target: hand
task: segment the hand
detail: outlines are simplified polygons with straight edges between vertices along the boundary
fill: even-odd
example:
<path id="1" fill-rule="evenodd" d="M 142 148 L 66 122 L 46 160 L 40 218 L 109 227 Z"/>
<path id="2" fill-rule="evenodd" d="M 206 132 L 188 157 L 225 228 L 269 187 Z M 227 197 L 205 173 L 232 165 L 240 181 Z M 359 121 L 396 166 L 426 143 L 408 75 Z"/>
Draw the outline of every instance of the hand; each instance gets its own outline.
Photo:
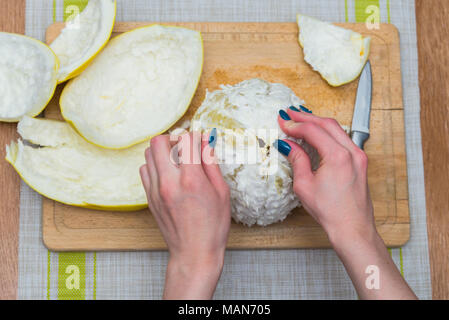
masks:
<path id="1" fill-rule="evenodd" d="M 294 176 L 293 188 L 304 207 L 325 230 L 332 240 L 342 234 L 364 235 L 368 232 L 374 232 L 375 228 L 372 203 L 367 182 L 367 168 L 368 160 L 366 154 L 354 144 L 335 119 L 322 118 L 303 112 L 298 112 L 288 109 L 288 116 L 293 120 L 287 121 L 279 117 L 279 123 L 283 131 L 289 136 L 303 139 L 317 150 L 321 159 L 320 165 L 316 172 L 312 172 L 310 159 L 299 145 L 291 141 L 287 141 L 290 148 L 288 159 L 292 164 Z"/>
<path id="2" fill-rule="evenodd" d="M 208 299 L 212 297 L 222 269 L 225 249 L 231 221 L 229 188 L 222 176 L 219 166 L 211 161 L 204 161 L 206 153 L 213 156 L 213 150 L 206 141 L 202 141 L 200 133 L 190 133 L 182 136 L 179 143 L 182 163 L 178 165 L 169 158 L 172 147 L 176 143 L 171 143 L 168 135 L 157 136 L 151 140 L 151 147 L 145 151 L 146 163 L 140 169 L 141 178 L 148 198 L 149 207 L 155 218 L 168 247 L 170 255 L 166 276 L 164 299 Z"/>
<path id="3" fill-rule="evenodd" d="M 303 149 L 293 141 L 287 140 L 279 141 L 275 144 L 279 151 L 288 157 L 293 169 L 293 188 L 304 207 L 325 230 L 331 243 L 345 266 L 353 282 L 360 297 L 370 299 L 412 299 L 416 297 L 401 276 L 394 263 L 376 229 L 373 212 L 373 208 L 367 181 L 367 172 L 368 160 L 366 154 L 354 144 L 335 119 L 322 118 L 289 108 L 286 113 L 282 109 L 278 119 L 281 129 L 289 136 L 299 139 L 303 139 L 317 150 L 321 159 L 319 167 L 315 172 L 312 171 L 310 159 Z M 380 289 L 369 289 L 365 283 L 367 266 L 378 266 L 380 275 Z"/>

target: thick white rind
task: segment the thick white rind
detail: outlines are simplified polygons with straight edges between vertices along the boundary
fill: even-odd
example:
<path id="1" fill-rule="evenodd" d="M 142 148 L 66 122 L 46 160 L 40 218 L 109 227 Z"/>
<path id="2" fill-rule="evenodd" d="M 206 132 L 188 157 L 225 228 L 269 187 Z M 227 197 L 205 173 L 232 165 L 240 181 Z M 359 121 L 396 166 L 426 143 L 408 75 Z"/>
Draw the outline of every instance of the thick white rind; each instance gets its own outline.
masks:
<path id="1" fill-rule="evenodd" d="M 61 66 L 58 73 L 58 84 L 75 77 L 88 64 L 92 61 L 92 60 L 105 45 L 109 39 L 114 25 L 116 12 L 116 0 L 90 0 L 87 6 L 77 17 L 73 18 L 61 32 L 61 34 L 52 42 L 50 46 L 57 56 L 61 57 Z M 81 38 L 85 37 L 93 36 L 90 40 L 90 45 L 82 48 L 81 54 L 79 50 L 75 56 L 70 52 L 77 43 L 79 43 Z M 89 13 L 98 14 L 101 19 L 95 20 L 88 16 Z M 89 7 L 98 3 L 99 12 L 93 11 L 94 7 Z M 62 56 L 68 57 L 71 63 L 62 63 L 67 59 L 62 59 Z M 89 30 L 94 28 L 96 24 L 100 24 L 99 30 Z M 79 22 L 79 26 L 75 25 Z"/>
<path id="2" fill-rule="evenodd" d="M 0 112 L 0 121 L 11 122 L 17 122 L 25 115 L 33 117 L 39 114 L 46 106 L 53 95 L 57 83 L 56 76 L 59 65 L 58 59 L 51 49 L 43 43 L 35 39 L 21 35 L 2 32 L 0 32 L 0 40 L 2 59 L 0 62 L 0 69 L 5 68 L 0 77 L 0 105 L 0 110 L 8 110 L 8 112 Z M 13 88 L 7 88 L 15 84 L 20 87 L 15 88 L 16 94 L 11 95 Z M 8 48 L 14 48 L 10 53 L 6 52 Z M 7 92 L 1 93 L 2 90 L 7 90 Z M 21 57 L 25 61 L 19 61 Z M 22 76 L 22 80 L 18 79 Z"/>
<path id="3" fill-rule="evenodd" d="M 203 52 L 201 33 L 184 28 L 153 25 L 130 31 L 112 39 L 105 48 L 80 76 L 70 81 L 63 91 L 60 101 L 62 116 L 88 141 L 103 148 L 120 149 L 131 146 L 167 130 L 185 113 L 196 90 L 202 70 Z"/>
<path id="4" fill-rule="evenodd" d="M 13 142 L 6 147 L 7 153 L 6 160 L 11 163 L 22 178 L 30 187 L 48 198 L 70 205 L 119 210 L 138 209 L 146 206 L 147 202 L 144 190 L 139 175 L 139 166 L 144 163 L 144 151 L 148 144 L 144 143 L 122 151 L 107 150 L 93 146 L 77 135 L 75 131 L 65 122 L 24 117 L 19 123 L 18 130 L 23 139 L 37 146 L 32 146 L 19 140 L 17 143 Z"/>
<path id="5" fill-rule="evenodd" d="M 303 48 L 305 61 L 327 81 L 332 86 L 340 86 L 355 80 L 360 74 L 368 58 L 370 50 L 370 37 L 363 38 L 361 34 L 331 24 L 305 15 L 297 14 L 297 22 L 299 29 L 299 35 L 298 39 L 300 44 Z M 359 55 L 362 51 L 363 55 Z"/>

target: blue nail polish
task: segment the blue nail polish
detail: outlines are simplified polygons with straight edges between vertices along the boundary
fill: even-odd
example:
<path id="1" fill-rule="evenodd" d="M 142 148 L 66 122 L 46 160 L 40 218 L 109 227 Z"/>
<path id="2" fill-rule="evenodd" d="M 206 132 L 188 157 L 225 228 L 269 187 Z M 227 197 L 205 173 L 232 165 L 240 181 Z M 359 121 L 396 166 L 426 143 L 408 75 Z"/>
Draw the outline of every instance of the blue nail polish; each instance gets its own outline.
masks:
<path id="1" fill-rule="evenodd" d="M 276 140 L 273 145 L 280 153 L 286 156 L 288 156 L 291 150 L 291 146 L 286 142 L 282 140 Z"/>
<path id="2" fill-rule="evenodd" d="M 210 134 L 208 143 L 211 148 L 214 148 L 216 144 L 217 129 L 215 128 L 213 128 Z"/>
<path id="3" fill-rule="evenodd" d="M 279 110 L 279 114 L 282 119 L 287 121 L 291 120 L 291 119 L 287 113 L 283 110 Z"/>
<path id="4" fill-rule="evenodd" d="M 312 113 L 312 111 L 301 105 L 299 106 L 301 110 L 307 113 Z"/>
<path id="5" fill-rule="evenodd" d="M 299 109 L 293 106 L 290 106 L 289 109 L 294 111 L 297 112 L 301 112 Z"/>

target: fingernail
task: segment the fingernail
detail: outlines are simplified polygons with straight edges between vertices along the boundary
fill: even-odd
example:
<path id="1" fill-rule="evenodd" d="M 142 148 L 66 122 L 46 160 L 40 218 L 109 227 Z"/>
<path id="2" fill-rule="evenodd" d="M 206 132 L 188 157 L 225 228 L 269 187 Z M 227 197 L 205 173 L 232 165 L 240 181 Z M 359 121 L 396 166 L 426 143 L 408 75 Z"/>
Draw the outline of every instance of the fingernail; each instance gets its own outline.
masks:
<path id="1" fill-rule="evenodd" d="M 312 111 L 301 105 L 299 106 L 301 110 L 307 113 L 312 113 Z"/>
<path id="2" fill-rule="evenodd" d="M 293 106 L 290 106 L 289 109 L 294 111 L 297 112 L 301 112 L 299 109 Z"/>
<path id="3" fill-rule="evenodd" d="M 215 128 L 213 128 L 211 132 L 209 137 L 209 141 L 208 142 L 210 147 L 213 148 L 215 147 L 216 141 L 217 129 Z"/>
<path id="4" fill-rule="evenodd" d="M 287 143 L 284 141 L 279 139 L 275 141 L 273 145 L 280 153 L 286 156 L 288 156 L 291 150 L 291 146 Z"/>
<path id="5" fill-rule="evenodd" d="M 279 112 L 279 116 L 280 115 L 282 119 L 287 121 L 291 120 L 291 119 L 287 113 L 283 110 L 280 110 Z"/>

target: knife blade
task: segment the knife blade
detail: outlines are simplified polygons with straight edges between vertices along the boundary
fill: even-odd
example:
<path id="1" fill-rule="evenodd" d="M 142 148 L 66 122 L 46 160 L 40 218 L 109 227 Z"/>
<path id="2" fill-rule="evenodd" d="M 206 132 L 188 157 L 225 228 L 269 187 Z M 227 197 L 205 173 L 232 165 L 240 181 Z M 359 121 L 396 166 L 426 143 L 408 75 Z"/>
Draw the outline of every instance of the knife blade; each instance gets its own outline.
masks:
<path id="1" fill-rule="evenodd" d="M 372 102 L 372 77 L 370 61 L 367 62 L 361 74 L 357 90 L 356 98 L 353 117 L 352 121 L 351 132 L 351 136 L 352 140 L 359 148 L 363 150 L 365 141 L 369 138 L 371 104 Z"/>

